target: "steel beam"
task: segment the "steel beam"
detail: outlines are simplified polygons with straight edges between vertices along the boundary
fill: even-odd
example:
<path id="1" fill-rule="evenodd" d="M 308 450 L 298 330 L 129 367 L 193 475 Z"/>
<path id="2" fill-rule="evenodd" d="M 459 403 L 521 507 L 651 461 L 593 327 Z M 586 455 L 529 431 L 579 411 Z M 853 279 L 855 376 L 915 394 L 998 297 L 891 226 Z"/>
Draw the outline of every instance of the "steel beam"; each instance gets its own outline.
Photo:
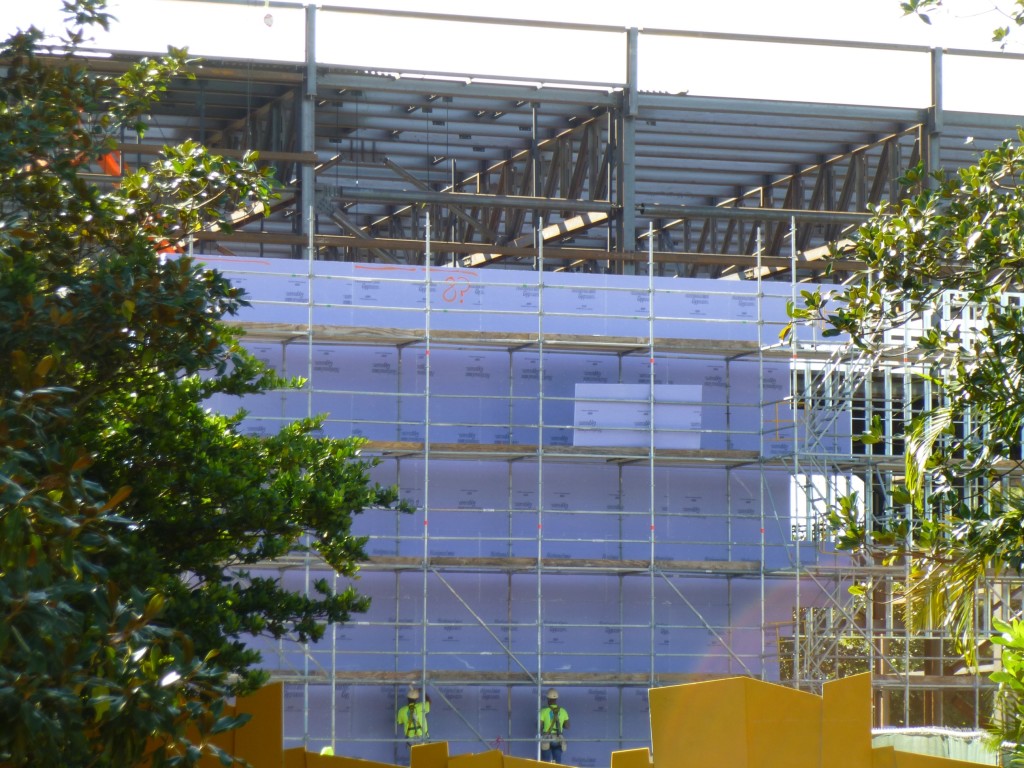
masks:
<path id="1" fill-rule="evenodd" d="M 430 191 L 421 189 L 411 190 L 375 190 L 341 187 L 337 196 L 345 201 L 396 204 L 436 204 L 467 207 L 475 206 L 548 211 L 574 211 L 595 212 L 613 215 L 618 213 L 619 207 L 612 202 L 559 198 L 549 198 L 514 195 L 494 195 Z"/>
<path id="2" fill-rule="evenodd" d="M 627 85 L 622 95 L 623 104 L 620 117 L 621 133 L 618 149 L 618 200 L 622 207 L 622 215 L 616 228 L 617 236 L 616 251 L 633 251 L 636 246 L 636 227 L 635 214 L 636 192 L 636 119 L 639 112 L 638 59 L 638 46 L 639 30 L 634 27 L 627 30 Z"/>
<path id="3" fill-rule="evenodd" d="M 845 224 L 855 225 L 864 223 L 871 216 L 870 212 L 859 213 L 844 211 L 805 210 L 780 208 L 729 207 L 688 205 L 671 205 L 638 203 L 636 207 L 637 213 L 641 216 L 654 219 L 661 218 L 672 218 L 681 220 L 694 219 L 741 219 L 750 221 L 773 222 L 788 222 L 793 219 L 804 223 Z"/>

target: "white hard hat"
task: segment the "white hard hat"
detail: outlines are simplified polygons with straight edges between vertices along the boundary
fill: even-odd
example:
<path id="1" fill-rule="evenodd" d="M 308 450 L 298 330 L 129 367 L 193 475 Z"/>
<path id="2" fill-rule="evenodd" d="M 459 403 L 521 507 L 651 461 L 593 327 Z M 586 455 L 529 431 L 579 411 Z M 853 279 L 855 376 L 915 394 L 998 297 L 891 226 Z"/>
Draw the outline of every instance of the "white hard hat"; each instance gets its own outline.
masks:
<path id="1" fill-rule="evenodd" d="M 556 689 L 552 688 L 547 691 L 547 700 L 556 700 L 558 697 L 558 693 Z"/>
<path id="2" fill-rule="evenodd" d="M 415 700 L 419 699 L 420 694 L 418 689 L 410 687 L 408 691 L 407 698 L 411 700 Z"/>

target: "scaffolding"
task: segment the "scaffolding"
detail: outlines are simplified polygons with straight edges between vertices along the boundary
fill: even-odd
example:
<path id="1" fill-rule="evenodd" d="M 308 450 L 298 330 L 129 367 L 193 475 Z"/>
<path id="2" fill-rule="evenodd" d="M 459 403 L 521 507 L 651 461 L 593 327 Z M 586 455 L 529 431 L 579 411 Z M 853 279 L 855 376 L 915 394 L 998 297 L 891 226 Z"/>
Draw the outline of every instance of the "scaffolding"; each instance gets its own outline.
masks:
<path id="1" fill-rule="evenodd" d="M 228 155 L 256 148 L 284 186 L 271 210 L 239 211 L 233 232 L 199 232 L 195 254 L 246 289 L 253 305 L 240 319 L 249 349 L 279 372 L 308 379 L 305 389 L 248 398 L 245 430 L 264 434 L 291 419 L 324 412 L 327 436 L 364 436 L 379 481 L 396 484 L 417 510 L 411 516 L 368 512 L 355 522 L 370 555 L 355 586 L 373 598 L 371 609 L 312 646 L 257 640 L 272 676 L 285 682 L 287 744 L 400 763 L 407 749 L 392 723 L 409 684 L 432 694 L 431 733 L 459 752 L 493 748 L 529 758 L 538 754 L 536 714 L 546 688 L 557 686 L 571 715 L 569 761 L 580 766 L 605 766 L 612 750 L 648 745 L 648 687 L 744 674 L 809 689 L 851 672 L 873 671 L 878 725 L 980 725 L 991 690 L 984 677 L 966 670 L 941 629 L 909 637 L 900 612 L 906 569 L 837 552 L 822 517 L 840 496 L 857 491 L 867 526 L 898 514 L 884 492 L 902 471 L 902 426 L 936 397 L 907 361 L 864 357 L 809 326 L 780 342 L 788 306 L 808 286 L 842 279 L 861 265 L 839 259 L 825 278 L 823 256 L 881 201 L 900 197 L 902 171 L 910 165 L 955 168 L 1014 131 L 1015 117 L 948 112 L 941 105 L 941 66 L 955 52 L 887 46 L 928 62 L 933 93 L 927 107 L 878 107 L 643 92 L 636 72 L 645 40 L 708 38 L 701 33 L 560 25 L 570 32 L 620 36 L 627 70 L 622 83 L 539 82 L 491 73 L 417 73 L 326 65 L 317 59 L 317 18 L 367 11 L 275 1 L 273 7 L 304 14 L 308 56 L 302 64 L 206 60 L 195 81 L 177 83 L 154 114 L 146 141 L 126 135 L 120 147 L 127 161 L 141 163 L 164 143 L 193 137 Z M 309 590 L 320 576 L 345 584 L 312 558 L 294 556 L 265 567 L 296 590 Z M 1020 605 L 1020 591 L 1010 582 L 986 585 L 978 630 Z M 851 439 L 879 417 L 883 441 L 868 447 Z M 757 38 L 755 44 L 830 46 L 828 41 Z M 463 22 L 541 28 L 540 22 L 465 18 Z M 434 13 L 386 12 L 388 16 L 440 23 Z M 133 56 L 116 53 L 91 65 L 115 69 Z M 948 320 L 962 315 L 952 296 Z M 908 336 L 887 339 L 896 351 Z"/>
<path id="2" fill-rule="evenodd" d="M 263 433 L 300 414 L 327 413 L 326 434 L 365 436 L 367 453 L 382 460 L 377 479 L 397 485 L 418 510 L 414 517 L 358 521 L 371 555 L 359 587 L 375 597 L 370 614 L 333 631 L 330 645 L 301 649 L 285 643 L 264 649 L 270 670 L 304 691 L 300 712 L 344 712 L 341 722 L 305 721 L 301 739 L 340 740 L 367 757 L 401 759 L 402 742 L 381 735 L 407 684 L 437 692 L 447 715 L 434 713 L 455 749 L 474 750 L 497 744 L 517 755 L 537 747 L 529 725 L 543 689 L 559 685 L 571 710 L 583 711 L 583 761 L 644 742 L 642 695 L 648 687 L 741 674 L 816 690 L 825 681 L 868 669 L 874 673 L 879 724 L 951 723 L 976 727 L 989 691 L 984 678 L 968 673 L 947 636 L 908 636 L 900 610 L 906 571 L 835 552 L 825 517 L 842 495 L 857 491 L 865 520 L 880 522 L 897 513 L 880 495 L 902 468 L 902 427 L 928 388 L 907 363 L 887 364 L 802 328 L 787 345 L 777 343 L 796 284 L 654 277 L 652 249 L 646 275 L 629 278 L 543 270 L 513 273 L 426 266 L 420 268 L 309 262 L 309 274 L 279 271 L 296 262 L 266 260 L 259 267 L 208 257 L 253 296 L 251 319 L 242 319 L 253 351 L 284 374 L 306 373 L 311 386 L 254 407 L 244 428 Z M 280 562 L 278 575 L 305 589 L 319 569 L 315 562 Z M 851 438 L 878 417 L 884 428 L 880 446 L 856 446 Z M 360 724 L 355 699 L 376 696 L 375 727 Z M 480 709 L 481 696 L 506 703 L 500 723 Z M 850 586 L 869 584 L 870 599 L 850 597 Z M 309 687 L 331 698 L 311 705 Z M 913 329 L 889 339 L 897 351 Z M 608 326 L 634 335 L 610 335 Z"/>
<path id="3" fill-rule="evenodd" d="M 766 646 L 765 625 L 777 632 L 792 621 L 794 579 L 805 566 L 822 570 L 809 577 L 837 593 L 836 556 L 805 545 L 788 502 L 796 419 L 788 402 L 791 350 L 766 344 L 783 326 L 790 285 L 656 278 L 652 271 L 632 279 L 578 273 L 561 276 L 545 271 L 541 252 L 537 271 L 509 274 L 430 266 L 393 273 L 366 265 L 339 265 L 308 284 L 306 307 L 295 301 L 298 274 L 273 272 L 289 262 L 274 262 L 261 274 L 223 259 L 209 259 L 253 295 L 253 320 L 243 319 L 255 352 L 287 374 L 308 366 L 311 388 L 253 408 L 245 427 L 258 433 L 305 411 L 330 413 L 324 432 L 369 438 L 365 451 L 381 459 L 378 479 L 397 483 L 418 511 L 411 519 L 369 515 L 356 528 L 371 537 L 361 588 L 375 597 L 370 613 L 335 631 L 332 646 L 298 651 L 290 643 L 264 649 L 277 677 L 319 690 L 378 698 L 375 726 L 312 735 L 335 738 L 382 760 L 382 733 L 408 684 L 436 692 L 448 717 L 435 705 L 433 728 L 459 749 L 478 749 L 499 741 L 515 755 L 536 752 L 532 723 L 543 689 L 557 685 L 576 721 L 574 761 L 592 760 L 647 739 L 645 692 L 651 686 L 739 674 L 779 680 L 779 648 Z M 306 561 L 281 564 L 281 576 L 301 588 L 318 568 Z M 499 723 L 484 717 L 482 697 L 505 702 Z M 302 313 L 314 316 L 303 336 L 287 337 Z M 605 326 L 636 332 L 630 335 L 568 331 Z M 472 292 L 474 306 L 461 308 L 458 297 Z M 341 312 L 345 322 L 323 321 Z M 774 317 L 759 316 L 771 304 Z"/>

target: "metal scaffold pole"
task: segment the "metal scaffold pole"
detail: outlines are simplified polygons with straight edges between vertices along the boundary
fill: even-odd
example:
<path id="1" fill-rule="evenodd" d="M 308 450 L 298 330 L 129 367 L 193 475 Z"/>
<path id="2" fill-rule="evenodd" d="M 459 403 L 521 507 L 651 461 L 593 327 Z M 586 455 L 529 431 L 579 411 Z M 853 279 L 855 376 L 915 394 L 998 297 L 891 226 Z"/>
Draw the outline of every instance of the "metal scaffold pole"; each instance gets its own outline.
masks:
<path id="1" fill-rule="evenodd" d="M 425 284 L 424 303 L 424 416 L 423 439 L 423 519 L 422 582 L 421 649 L 420 690 L 425 698 L 429 679 L 428 668 L 429 604 L 428 599 L 429 589 L 430 533 L 429 524 L 431 516 L 430 482 L 431 464 L 431 412 L 432 390 L 431 381 L 432 369 L 431 346 L 432 290 L 432 264 L 433 258 L 431 244 L 432 220 L 429 209 L 425 215 L 426 229 L 426 250 L 424 258 L 424 278 Z"/>
<path id="2" fill-rule="evenodd" d="M 537 538 L 536 557 L 536 623 L 535 710 L 539 711 L 541 707 L 545 674 L 543 654 L 544 594 L 543 586 L 544 576 L 543 560 L 544 556 L 544 489 L 545 375 L 544 318 L 545 272 L 543 238 L 538 236 L 537 265 L 537 340 L 538 410 L 536 440 L 536 458 L 537 468 L 536 503 L 537 517 L 536 534 Z M 535 721 L 536 733 L 535 757 L 540 758 L 540 723 Z"/>
<path id="3" fill-rule="evenodd" d="M 654 247 L 653 224 L 649 224 L 648 244 L 648 277 L 647 282 L 648 304 L 648 331 L 647 346 L 649 383 L 648 396 L 649 420 L 648 449 L 649 547 L 649 597 L 650 601 L 649 662 L 649 686 L 654 687 L 656 683 L 656 658 L 655 647 L 657 627 L 656 572 L 657 539 L 656 516 L 659 505 L 656 496 L 655 403 L 656 399 L 655 368 L 655 332 L 656 294 L 654 288 Z"/>

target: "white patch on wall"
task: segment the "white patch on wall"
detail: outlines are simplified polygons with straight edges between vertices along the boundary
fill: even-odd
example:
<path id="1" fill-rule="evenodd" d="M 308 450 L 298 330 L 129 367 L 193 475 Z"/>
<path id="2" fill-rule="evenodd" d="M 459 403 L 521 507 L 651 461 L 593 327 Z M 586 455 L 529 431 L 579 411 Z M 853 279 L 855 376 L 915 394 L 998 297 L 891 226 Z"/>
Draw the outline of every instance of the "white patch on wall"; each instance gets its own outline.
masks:
<path id="1" fill-rule="evenodd" d="M 702 387 L 692 385 L 655 385 L 653 389 L 653 422 L 652 426 L 651 388 L 645 385 L 625 384 L 595 384 L 577 383 L 575 389 L 573 444 L 579 446 L 647 446 L 653 435 L 654 445 L 659 449 L 700 448 Z"/>

